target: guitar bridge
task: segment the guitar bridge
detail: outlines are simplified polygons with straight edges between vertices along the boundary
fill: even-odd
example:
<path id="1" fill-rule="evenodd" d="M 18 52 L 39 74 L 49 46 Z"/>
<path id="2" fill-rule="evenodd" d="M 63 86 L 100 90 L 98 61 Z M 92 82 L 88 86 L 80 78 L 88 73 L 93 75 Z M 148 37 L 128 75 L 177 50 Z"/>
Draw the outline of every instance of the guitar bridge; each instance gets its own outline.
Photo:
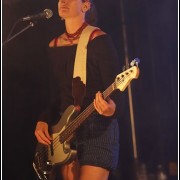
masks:
<path id="1" fill-rule="evenodd" d="M 46 164 L 50 166 L 54 166 L 55 164 L 49 161 L 47 161 Z"/>

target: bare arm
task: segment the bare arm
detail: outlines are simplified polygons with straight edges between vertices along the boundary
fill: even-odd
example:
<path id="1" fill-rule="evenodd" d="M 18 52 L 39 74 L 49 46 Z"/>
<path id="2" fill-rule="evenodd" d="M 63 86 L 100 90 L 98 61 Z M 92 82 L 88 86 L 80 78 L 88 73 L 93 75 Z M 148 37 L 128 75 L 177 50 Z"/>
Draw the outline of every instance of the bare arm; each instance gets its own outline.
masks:
<path id="1" fill-rule="evenodd" d="M 51 139 L 50 135 L 48 131 L 48 125 L 47 123 L 42 121 L 38 121 L 36 127 L 35 131 L 35 135 L 38 141 L 39 142 L 43 144 L 47 145 L 51 144 Z"/>

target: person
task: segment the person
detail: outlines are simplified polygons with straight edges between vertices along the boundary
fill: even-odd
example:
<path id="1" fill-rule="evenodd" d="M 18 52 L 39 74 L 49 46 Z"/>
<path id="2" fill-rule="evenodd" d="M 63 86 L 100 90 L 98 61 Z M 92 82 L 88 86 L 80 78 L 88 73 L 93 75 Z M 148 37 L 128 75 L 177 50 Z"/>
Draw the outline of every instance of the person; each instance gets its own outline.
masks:
<path id="1" fill-rule="evenodd" d="M 116 75 L 120 72 L 118 56 L 110 36 L 104 32 L 98 27 L 91 35 L 87 48 L 87 81 L 85 91 L 85 96 L 83 97 L 82 112 L 92 101 L 94 105 L 95 110 L 81 126 L 77 129 L 75 137 L 76 137 L 75 144 L 77 151 L 77 158 L 75 158 L 73 162 L 61 166 L 61 173 L 64 180 L 107 180 L 111 171 L 117 168 L 119 153 L 119 133 L 118 120 L 120 108 L 120 95 L 119 91 L 114 91 L 112 95 L 106 99 L 103 98 L 102 93 L 108 86 L 114 82 Z M 39 143 L 50 145 L 52 139 L 49 130 L 49 126 L 53 124 L 62 114 L 69 105 L 74 104 L 74 98 L 72 94 L 72 87 L 74 62 L 78 41 L 83 29 L 88 25 L 87 15 L 91 10 L 93 4 L 92 0 L 59 0 L 58 5 L 58 10 L 59 16 L 65 21 L 65 32 L 58 37 L 53 39 L 49 44 L 49 57 L 51 65 L 52 73 L 51 87 L 53 96 L 52 99 L 52 103 L 48 109 L 41 114 L 37 122 L 35 130 L 35 135 Z"/>

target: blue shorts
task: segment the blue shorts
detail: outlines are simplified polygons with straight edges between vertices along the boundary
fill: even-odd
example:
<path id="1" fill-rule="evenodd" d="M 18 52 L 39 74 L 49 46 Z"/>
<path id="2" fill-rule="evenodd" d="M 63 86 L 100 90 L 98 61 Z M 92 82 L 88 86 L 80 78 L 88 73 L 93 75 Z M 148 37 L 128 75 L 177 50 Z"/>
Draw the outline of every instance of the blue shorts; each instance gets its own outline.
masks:
<path id="1" fill-rule="evenodd" d="M 84 165 L 90 165 L 104 168 L 110 171 L 116 169 L 118 163 L 119 155 L 119 128 L 118 124 L 117 119 L 112 119 L 101 116 L 96 113 L 92 114 L 88 119 L 81 127 L 77 132 L 77 153 L 79 162 L 81 166 Z"/>

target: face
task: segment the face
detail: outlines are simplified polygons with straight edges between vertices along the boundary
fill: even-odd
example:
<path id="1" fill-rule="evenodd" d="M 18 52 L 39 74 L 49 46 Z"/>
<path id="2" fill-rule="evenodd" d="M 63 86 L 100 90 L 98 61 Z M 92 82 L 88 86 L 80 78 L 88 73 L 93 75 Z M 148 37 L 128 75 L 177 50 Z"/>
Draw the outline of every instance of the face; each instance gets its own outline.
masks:
<path id="1" fill-rule="evenodd" d="M 88 11 L 90 7 L 90 2 L 88 1 L 82 2 L 82 0 L 59 0 L 58 5 L 58 10 L 59 16 L 65 19 L 67 18 L 71 18 L 79 16 L 84 16 L 86 11 Z"/>

